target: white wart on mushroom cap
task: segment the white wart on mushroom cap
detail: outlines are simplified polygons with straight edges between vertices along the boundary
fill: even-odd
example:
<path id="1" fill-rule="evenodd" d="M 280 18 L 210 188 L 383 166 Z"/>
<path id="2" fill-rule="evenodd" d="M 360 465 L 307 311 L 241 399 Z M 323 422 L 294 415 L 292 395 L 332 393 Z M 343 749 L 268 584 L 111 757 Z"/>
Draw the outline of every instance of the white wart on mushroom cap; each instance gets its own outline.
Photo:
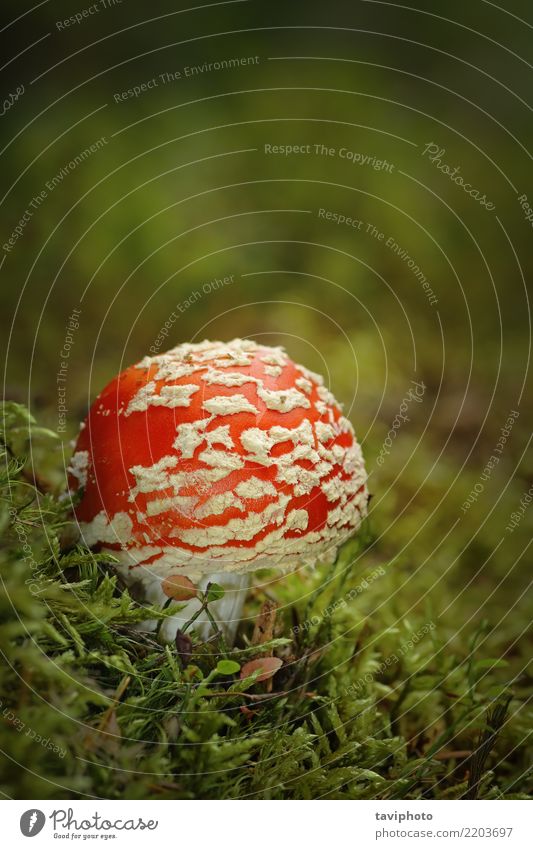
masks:
<path id="1" fill-rule="evenodd" d="M 283 350 L 237 339 L 228 343 L 208 342 L 181 345 L 163 354 L 146 358 L 114 379 L 95 401 L 79 437 L 70 468 L 72 488 L 85 487 L 76 512 L 86 544 L 111 549 L 129 572 L 141 566 L 159 578 L 180 572 L 194 580 L 211 573 L 242 572 L 273 566 L 288 568 L 334 556 L 337 545 L 358 529 L 366 513 L 368 497 L 364 461 L 352 427 L 320 376 L 291 361 Z"/>

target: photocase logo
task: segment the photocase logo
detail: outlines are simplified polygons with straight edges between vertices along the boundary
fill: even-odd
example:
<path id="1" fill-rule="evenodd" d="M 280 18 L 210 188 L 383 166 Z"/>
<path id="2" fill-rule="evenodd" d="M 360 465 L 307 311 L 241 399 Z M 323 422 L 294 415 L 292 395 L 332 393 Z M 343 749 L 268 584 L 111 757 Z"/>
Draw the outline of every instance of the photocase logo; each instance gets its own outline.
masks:
<path id="1" fill-rule="evenodd" d="M 23 813 L 20 819 L 20 829 L 23 835 L 28 837 L 32 837 L 38 834 L 44 826 L 46 819 L 45 814 L 41 811 L 37 809 L 30 809 Z"/>

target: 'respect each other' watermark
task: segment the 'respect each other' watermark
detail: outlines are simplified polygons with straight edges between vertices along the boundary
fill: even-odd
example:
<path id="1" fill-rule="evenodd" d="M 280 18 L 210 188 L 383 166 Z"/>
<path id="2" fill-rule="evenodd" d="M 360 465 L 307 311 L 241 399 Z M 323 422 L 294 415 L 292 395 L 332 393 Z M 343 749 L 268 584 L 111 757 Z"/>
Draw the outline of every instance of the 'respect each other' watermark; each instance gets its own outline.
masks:
<path id="1" fill-rule="evenodd" d="M 178 320 L 180 316 L 187 312 L 188 309 L 199 301 L 204 297 L 233 283 L 235 278 L 234 273 L 221 278 L 216 278 L 203 284 L 201 288 L 193 290 L 188 297 L 178 303 L 175 308 L 170 314 L 149 349 L 153 355 L 157 355 L 168 337 L 173 326 Z"/>

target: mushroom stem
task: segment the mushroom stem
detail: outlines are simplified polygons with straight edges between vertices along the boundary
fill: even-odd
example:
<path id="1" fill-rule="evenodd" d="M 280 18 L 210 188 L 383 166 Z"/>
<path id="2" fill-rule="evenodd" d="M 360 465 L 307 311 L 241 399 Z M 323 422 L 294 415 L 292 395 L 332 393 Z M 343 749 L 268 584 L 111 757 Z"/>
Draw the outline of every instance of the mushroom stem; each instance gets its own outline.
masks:
<path id="1" fill-rule="evenodd" d="M 194 620 L 191 629 L 199 635 L 202 640 L 206 640 L 215 633 L 211 619 L 213 619 L 229 645 L 233 644 L 250 582 L 249 574 L 227 573 L 211 573 L 195 583 L 199 590 L 205 591 L 209 583 L 219 584 L 225 592 L 223 597 L 209 604 L 210 618 L 204 608 Z M 202 602 L 196 598 L 184 603 L 179 613 L 162 621 L 159 631 L 159 639 L 163 642 L 173 642 L 179 629 L 180 631 L 202 607 Z M 162 579 L 155 577 L 145 589 L 144 596 L 149 603 L 162 606 L 168 599 L 161 588 Z M 158 624 L 156 620 L 147 620 L 138 627 L 145 631 L 155 631 Z"/>
<path id="2" fill-rule="evenodd" d="M 228 644 L 233 644 L 241 616 L 250 581 L 248 574 L 217 573 L 208 576 L 201 580 L 198 585 L 200 590 L 205 591 L 208 585 L 215 583 L 221 586 L 225 591 L 223 597 L 209 604 L 210 617 L 204 609 L 195 620 L 193 628 L 204 641 L 215 633 L 213 622 L 219 628 Z M 195 599 L 187 603 L 179 613 L 163 623 L 161 631 L 164 640 L 174 639 L 177 629 L 181 629 L 200 608 L 202 603 Z"/>

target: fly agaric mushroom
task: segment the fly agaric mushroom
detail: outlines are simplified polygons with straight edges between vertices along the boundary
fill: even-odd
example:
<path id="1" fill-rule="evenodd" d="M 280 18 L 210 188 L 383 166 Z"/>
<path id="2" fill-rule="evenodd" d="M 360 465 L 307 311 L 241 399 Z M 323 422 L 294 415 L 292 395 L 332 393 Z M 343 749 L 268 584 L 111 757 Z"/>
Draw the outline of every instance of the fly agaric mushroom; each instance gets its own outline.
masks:
<path id="1" fill-rule="evenodd" d="M 193 592 L 213 581 L 222 585 L 227 593 L 209 609 L 229 636 L 235 629 L 244 597 L 247 572 L 268 567 L 293 568 L 334 558 L 338 544 L 358 529 L 367 511 L 368 496 L 363 458 L 352 427 L 320 376 L 292 362 L 282 349 L 237 339 L 227 343 L 205 341 L 198 344 L 182 344 L 165 353 L 146 358 L 119 374 L 96 399 L 82 428 L 69 469 L 72 489 L 83 488 L 76 512 L 82 537 L 88 546 L 111 551 L 119 561 L 117 568 L 127 585 L 141 584 L 145 600 L 159 604 L 171 597 L 187 603 L 178 615 L 164 622 L 163 636 L 169 638 L 201 605 Z M 203 612 L 194 624 L 208 634 L 209 624 Z"/>

